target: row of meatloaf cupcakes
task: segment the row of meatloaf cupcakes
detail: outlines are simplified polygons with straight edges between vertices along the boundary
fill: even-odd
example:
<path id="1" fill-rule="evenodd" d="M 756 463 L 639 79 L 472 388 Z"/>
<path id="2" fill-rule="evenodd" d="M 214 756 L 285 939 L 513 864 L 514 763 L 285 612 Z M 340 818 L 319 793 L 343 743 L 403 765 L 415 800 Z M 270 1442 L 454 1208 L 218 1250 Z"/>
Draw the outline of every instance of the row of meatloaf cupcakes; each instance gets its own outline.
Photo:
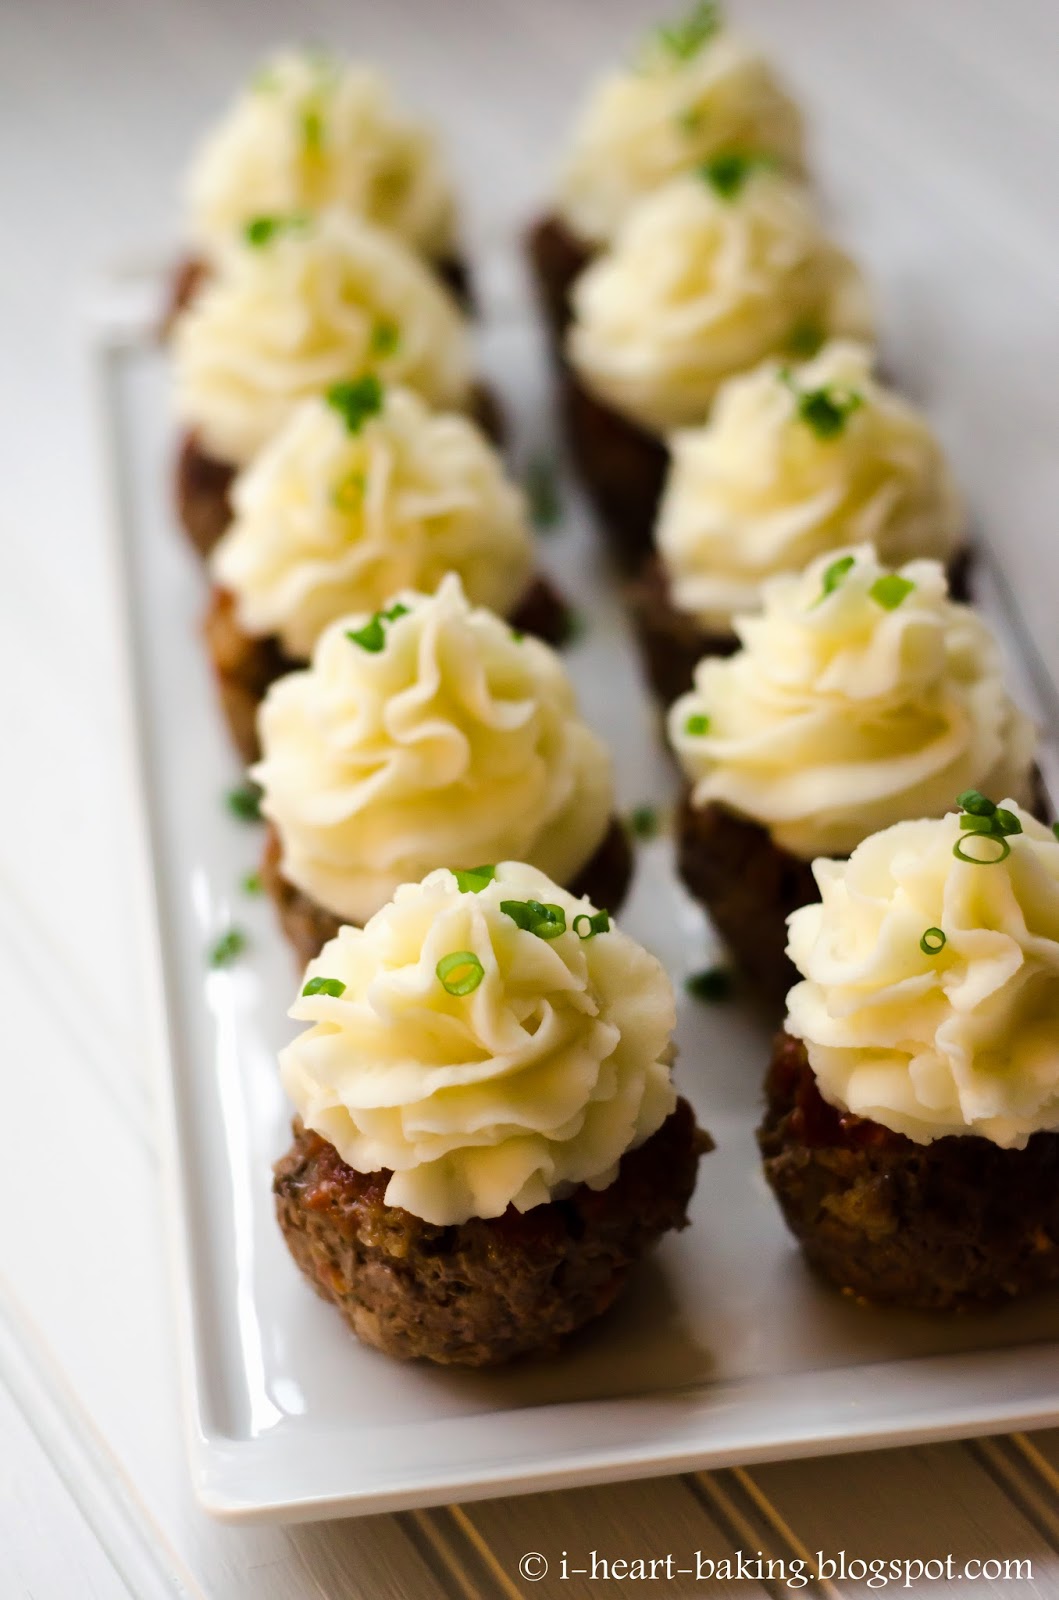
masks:
<path id="1" fill-rule="evenodd" d="M 261 784 L 270 827 L 262 873 L 307 972 L 296 1013 L 315 1025 L 285 1056 L 284 1076 L 300 1115 L 295 1148 L 276 1171 L 280 1218 L 297 1260 L 364 1338 L 398 1354 L 479 1364 L 546 1347 L 610 1303 L 633 1259 L 664 1229 L 682 1224 L 705 1137 L 668 1081 L 673 996 L 662 969 L 611 922 L 630 876 L 629 844 L 615 820 L 608 757 L 580 719 L 563 665 L 544 642 L 563 634 L 562 601 L 537 577 L 524 505 L 478 423 L 462 313 L 449 293 L 455 247 L 427 249 L 394 222 L 360 168 L 387 169 L 394 113 L 374 76 L 323 59 L 282 56 L 256 81 L 201 157 L 195 191 L 231 201 L 215 243 L 197 226 L 194 270 L 183 273 L 173 335 L 180 409 L 189 430 L 179 468 L 184 517 L 216 580 L 206 631 L 233 734 Z M 786 914 L 816 900 L 812 856 L 848 852 L 886 822 L 940 813 L 969 784 L 1012 796 L 999 837 L 1034 790 L 1031 730 L 1005 696 L 989 631 L 947 593 L 944 566 L 959 578 L 963 518 L 940 451 L 922 418 L 872 377 L 866 349 L 835 341 L 806 364 L 775 359 L 727 384 L 704 425 L 675 454 L 667 500 L 677 533 L 633 590 L 653 682 L 669 712 L 672 743 L 689 779 L 679 847 L 685 879 L 714 915 L 749 976 L 777 997 L 795 974 L 784 951 Z M 764 1137 L 770 1178 L 807 1250 L 836 1207 L 798 1211 L 796 1169 L 819 1197 L 818 1130 L 829 1125 L 854 1165 L 889 1121 L 824 1085 L 833 1117 L 805 1112 L 816 1059 L 809 1034 L 778 1052 Z M 1049 1253 L 1038 1248 L 1035 1273 L 901 1284 L 879 1277 L 876 1297 L 937 1306 L 1014 1292 L 1048 1280 Z M 701 16 L 666 52 L 687 65 L 720 48 Z M 436 164 L 413 139 L 417 156 L 396 190 L 436 192 Z M 734 162 L 728 198 L 773 170 Z M 554 983 L 589 1029 L 595 1058 L 557 1004 Z M 922 1124 L 894 1139 L 920 1157 Z M 835 1267 L 832 1277 L 870 1296 L 873 1286 Z M 992 1138 L 967 1122 L 962 1153 Z M 951 955 L 928 968 L 946 992 Z M 772 441 L 771 476 L 760 474 L 761 440 Z M 808 1167 L 787 1159 L 805 1131 Z M 721 538 L 726 513 L 741 539 Z"/>

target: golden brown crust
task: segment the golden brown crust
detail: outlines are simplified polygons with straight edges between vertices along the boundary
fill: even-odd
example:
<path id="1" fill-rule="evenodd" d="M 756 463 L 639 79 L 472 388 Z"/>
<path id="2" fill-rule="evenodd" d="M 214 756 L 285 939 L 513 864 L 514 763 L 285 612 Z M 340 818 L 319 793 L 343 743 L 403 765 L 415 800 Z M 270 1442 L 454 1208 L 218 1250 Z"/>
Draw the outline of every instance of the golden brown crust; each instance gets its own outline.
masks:
<path id="1" fill-rule="evenodd" d="M 359 1174 L 346 1165 L 327 1141 L 295 1124 L 295 1146 L 276 1164 L 274 1186 L 278 1220 L 294 1259 L 318 1294 L 335 1304 L 358 1338 L 396 1357 L 470 1366 L 494 1365 L 526 1354 L 551 1352 L 571 1333 L 609 1309 L 633 1265 L 665 1232 L 685 1228 L 700 1157 L 713 1146 L 683 1099 L 652 1137 L 622 1158 L 615 1182 L 599 1192 L 580 1184 L 568 1197 L 521 1213 L 509 1206 L 504 1215 L 440 1228 L 384 1201 L 389 1172 Z"/>

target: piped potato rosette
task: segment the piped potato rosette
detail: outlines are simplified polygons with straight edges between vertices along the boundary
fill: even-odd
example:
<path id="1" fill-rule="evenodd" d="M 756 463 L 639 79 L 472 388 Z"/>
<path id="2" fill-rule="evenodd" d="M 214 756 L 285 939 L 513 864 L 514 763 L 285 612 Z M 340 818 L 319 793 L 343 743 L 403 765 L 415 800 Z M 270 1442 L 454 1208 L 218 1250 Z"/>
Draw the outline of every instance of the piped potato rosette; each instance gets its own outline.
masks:
<path id="1" fill-rule="evenodd" d="M 402 882 L 420 878 L 439 863 L 456 865 L 472 860 L 524 859 L 561 882 L 572 882 L 608 833 L 613 805 L 611 765 L 604 745 L 581 720 L 570 680 L 553 650 L 468 602 L 457 577 L 449 575 L 432 596 L 405 591 L 380 613 L 347 617 L 324 630 L 309 669 L 283 677 L 270 688 L 258 717 L 264 758 L 253 770 L 263 789 L 262 811 L 279 833 L 284 878 L 337 916 L 363 923 L 383 905 Z"/>
<path id="2" fill-rule="evenodd" d="M 510 861 L 464 875 L 436 870 L 418 884 L 404 884 L 363 929 L 345 927 L 309 968 L 291 1016 L 310 1025 L 280 1056 L 284 1085 L 306 1126 L 324 1135 L 353 1170 L 391 1172 L 384 1200 L 436 1225 L 500 1216 L 509 1205 L 522 1212 L 560 1197 L 578 1183 L 603 1190 L 615 1179 L 621 1157 L 657 1131 L 676 1105 L 669 1066 L 675 1010 L 672 987 L 660 963 L 583 900 L 577 900 L 532 866 Z M 551 919 L 541 932 L 533 926 L 533 907 Z"/>

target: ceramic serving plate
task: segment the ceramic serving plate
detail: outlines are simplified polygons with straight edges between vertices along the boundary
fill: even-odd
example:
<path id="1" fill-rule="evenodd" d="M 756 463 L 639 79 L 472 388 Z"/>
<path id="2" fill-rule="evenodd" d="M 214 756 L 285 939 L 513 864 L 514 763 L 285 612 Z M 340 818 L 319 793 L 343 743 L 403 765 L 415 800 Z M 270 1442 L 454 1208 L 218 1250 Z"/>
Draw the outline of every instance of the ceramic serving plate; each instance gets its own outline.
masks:
<path id="1" fill-rule="evenodd" d="M 146 981 L 158 980 L 159 1072 L 192 1471 L 204 1508 L 224 1518 L 292 1520 L 385 1511 L 430 1503 L 1059 1422 L 1055 1382 L 1059 1300 L 949 1320 L 867 1310 L 819 1286 L 806 1271 L 761 1177 L 753 1136 L 770 1027 L 745 1001 L 706 1005 L 683 994 L 682 978 L 719 957 L 708 925 L 679 888 L 666 832 L 639 847 L 636 881 L 621 924 L 664 960 L 680 992 L 678 1082 L 718 1145 L 702 1165 L 689 1230 L 664 1242 L 613 1313 L 554 1359 L 487 1374 L 400 1364 L 358 1344 L 297 1273 L 273 1219 L 269 1166 L 289 1142 L 289 1116 L 275 1068 L 298 975 L 267 903 L 240 888 L 260 849 L 260 829 L 232 817 L 224 794 L 240 777 L 217 712 L 198 630 L 206 592 L 202 570 L 176 527 L 169 488 L 173 436 L 166 395 L 166 366 L 142 307 L 158 303 L 159 284 L 150 278 L 106 295 L 93 322 L 99 413 L 127 637 L 148 871 L 154 905 Z M 574 485 L 562 481 L 563 517 L 541 553 L 580 609 L 587 627 L 568 658 L 588 719 L 611 743 L 623 809 L 649 803 L 663 814 L 675 789 L 614 585 L 600 561 Z M 483 339 L 483 359 L 508 407 L 515 450 L 522 458 L 547 445 L 547 379 L 531 320 L 513 313 Z M 983 559 L 978 594 L 1005 637 L 1021 694 L 1041 720 L 1058 727 L 1050 689 L 1029 653 L 1019 620 Z M 229 970 L 209 970 L 207 948 L 233 922 L 248 934 L 247 955 Z"/>

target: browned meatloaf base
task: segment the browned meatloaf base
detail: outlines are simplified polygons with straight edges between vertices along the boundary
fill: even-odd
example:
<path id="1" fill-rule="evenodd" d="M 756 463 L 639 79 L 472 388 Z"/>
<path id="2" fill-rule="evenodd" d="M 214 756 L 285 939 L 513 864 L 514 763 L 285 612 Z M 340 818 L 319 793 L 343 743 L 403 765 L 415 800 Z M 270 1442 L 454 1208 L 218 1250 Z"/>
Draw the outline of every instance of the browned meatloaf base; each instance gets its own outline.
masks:
<path id="1" fill-rule="evenodd" d="M 681 1099 L 667 1120 L 649 1140 L 623 1157 L 616 1180 L 602 1192 L 580 1185 L 568 1197 L 520 1213 L 510 1206 L 501 1217 L 438 1227 L 383 1201 L 390 1173 L 360 1174 L 345 1164 L 329 1142 L 294 1123 L 294 1147 L 275 1165 L 274 1187 L 278 1220 L 295 1261 L 321 1297 L 334 1303 L 359 1339 L 396 1357 L 476 1367 L 501 1363 L 526 1354 L 553 1352 L 563 1339 L 607 1310 L 618 1296 L 633 1265 L 667 1231 L 685 1228 L 700 1157 L 713 1147 L 708 1135 L 697 1128 L 691 1107 Z"/>
<path id="2" fill-rule="evenodd" d="M 178 317 L 191 303 L 210 276 L 209 265 L 200 257 L 189 254 L 174 268 L 160 328 L 162 339 L 168 338 Z M 466 312 L 473 310 L 473 295 L 469 272 L 466 264 L 460 257 L 438 260 L 434 269 Z"/>
<path id="3" fill-rule="evenodd" d="M 540 219 L 530 227 L 525 236 L 525 248 L 551 343 L 556 352 L 561 350 L 562 341 L 571 317 L 570 291 L 574 281 L 590 262 L 595 252 L 593 247 L 573 234 L 557 216 L 550 214 Z"/>
<path id="4" fill-rule="evenodd" d="M 869 1120 L 842 1113 L 822 1101 L 802 1043 L 782 1033 L 776 1041 L 767 1079 L 767 1110 L 758 1135 L 766 1177 L 809 1262 L 834 1284 L 857 1297 L 911 1309 L 952 1310 L 1017 1297 L 1059 1283 L 1059 1133 L 1035 1133 L 1024 1150 L 1005 1150 L 979 1136 L 949 1136 L 922 1146 Z"/>
<path id="5" fill-rule="evenodd" d="M 253 636 L 244 632 L 237 619 L 232 594 L 214 586 L 203 624 L 203 634 L 217 685 L 221 706 L 234 743 L 245 764 L 257 761 L 260 752 L 256 723 L 257 708 L 271 684 L 280 676 L 305 664 L 285 655 L 276 636 Z M 566 601 L 547 577 L 537 576 L 509 620 L 514 627 L 558 647 L 569 637 L 572 615 Z"/>
<path id="6" fill-rule="evenodd" d="M 315 958 L 326 943 L 336 936 L 343 919 L 326 910 L 283 877 L 280 868 L 282 846 L 274 826 L 270 825 L 267 832 L 260 871 L 263 886 L 276 905 L 281 925 L 296 954 L 300 967 Z M 615 818 L 596 852 L 568 888 L 571 895 L 588 897 L 594 905 L 616 913 L 624 900 L 632 874 L 633 858 L 628 836 L 620 820 Z"/>
<path id="7" fill-rule="evenodd" d="M 791 912 L 819 898 L 810 862 L 794 856 L 775 844 L 767 829 L 715 802 L 700 808 L 692 805 L 690 787 L 685 790 L 678 817 L 678 869 L 686 887 L 705 909 L 739 966 L 763 995 L 779 1009 L 798 974 L 785 952 L 787 938 L 786 919 Z"/>
<path id="8" fill-rule="evenodd" d="M 657 554 L 651 554 L 627 588 L 626 595 L 636 629 L 645 675 L 652 691 L 663 705 L 668 705 L 692 686 L 694 667 L 706 656 L 729 656 L 738 649 L 738 641 L 733 633 L 707 631 L 694 617 L 674 606 L 666 570 Z M 948 567 L 949 592 L 958 600 L 970 599 L 971 550 L 960 550 Z"/>
<path id="9" fill-rule="evenodd" d="M 175 467 L 175 496 L 179 519 L 192 543 L 203 557 L 207 557 L 232 520 L 230 491 L 238 469 L 231 464 L 217 459 L 203 449 L 194 431 L 188 431 L 180 441 Z M 470 414 L 487 435 L 497 444 L 502 442 L 504 431 L 502 411 L 494 394 L 486 385 L 479 385 L 474 393 Z"/>

